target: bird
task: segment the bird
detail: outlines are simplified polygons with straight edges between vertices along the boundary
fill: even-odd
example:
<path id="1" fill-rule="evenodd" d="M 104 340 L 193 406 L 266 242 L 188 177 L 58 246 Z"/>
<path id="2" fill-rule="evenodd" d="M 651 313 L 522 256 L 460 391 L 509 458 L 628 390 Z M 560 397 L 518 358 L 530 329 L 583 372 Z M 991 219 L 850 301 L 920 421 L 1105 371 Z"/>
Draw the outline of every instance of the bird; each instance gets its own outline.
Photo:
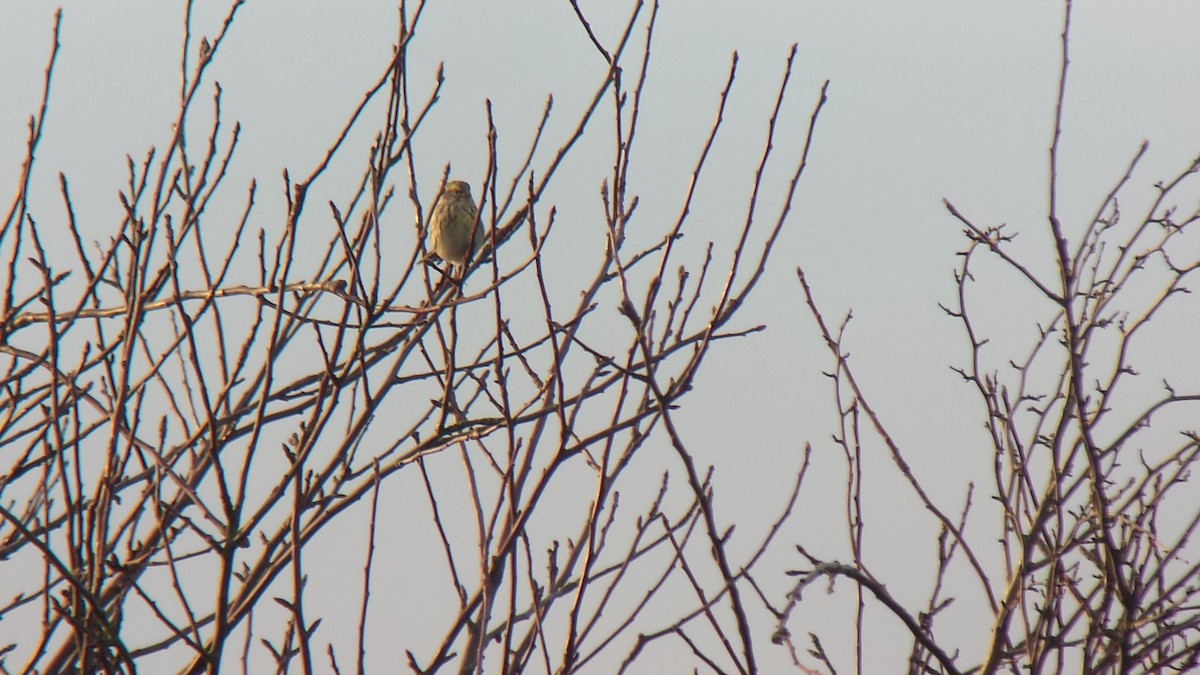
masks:
<path id="1" fill-rule="evenodd" d="M 428 250 L 447 263 L 464 267 L 471 257 L 471 253 L 482 245 L 484 237 L 482 230 L 477 224 L 477 208 L 472 197 L 469 182 L 458 180 L 454 180 L 447 183 L 433 210 L 429 223 L 428 234 Z"/>

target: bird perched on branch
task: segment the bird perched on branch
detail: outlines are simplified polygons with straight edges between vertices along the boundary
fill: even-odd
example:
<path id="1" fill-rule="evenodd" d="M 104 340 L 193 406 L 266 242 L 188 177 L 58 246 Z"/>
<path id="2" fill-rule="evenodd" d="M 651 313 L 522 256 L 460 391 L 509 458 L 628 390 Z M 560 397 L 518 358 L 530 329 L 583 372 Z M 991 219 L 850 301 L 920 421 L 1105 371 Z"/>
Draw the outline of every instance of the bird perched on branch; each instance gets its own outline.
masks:
<path id="1" fill-rule="evenodd" d="M 447 183 L 444 190 L 434 208 L 429 222 L 428 235 L 428 250 L 435 254 L 444 261 L 451 264 L 463 266 L 469 261 L 472 252 L 483 244 L 484 235 L 481 228 L 477 226 L 477 208 L 471 195 L 470 186 L 466 181 L 455 180 Z"/>

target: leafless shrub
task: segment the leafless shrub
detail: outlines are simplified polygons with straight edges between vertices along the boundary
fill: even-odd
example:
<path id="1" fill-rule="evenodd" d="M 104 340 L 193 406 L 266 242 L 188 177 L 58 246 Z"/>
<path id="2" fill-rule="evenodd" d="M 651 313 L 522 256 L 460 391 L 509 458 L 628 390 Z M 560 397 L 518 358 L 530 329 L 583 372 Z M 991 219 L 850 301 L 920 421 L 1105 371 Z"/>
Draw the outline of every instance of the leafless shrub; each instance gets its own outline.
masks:
<path id="1" fill-rule="evenodd" d="M 747 575 L 784 520 L 748 559 L 732 560 L 711 497 L 711 474 L 694 457 L 673 416 L 713 346 L 757 330 L 733 321 L 761 276 L 805 166 L 806 144 L 782 167 L 773 150 L 778 111 L 787 95 L 795 50 L 787 59 L 737 248 L 691 262 L 676 251 L 738 71 L 736 56 L 678 216 L 638 249 L 626 242 L 639 200 L 627 187 L 658 7 L 637 2 L 619 42 L 605 45 L 577 15 L 608 69 L 567 137 L 550 140 L 551 99 L 522 159 L 501 170 L 489 103 L 488 170 L 477 194 L 487 242 L 472 267 L 460 273 L 426 260 L 422 237 L 430 208 L 418 186 L 448 178 L 418 175 L 412 143 L 437 107 L 442 71 L 431 91 L 414 90 L 410 55 L 426 5 L 401 2 L 395 55 L 314 167 L 283 172 L 283 218 L 262 215 L 260 186 L 232 184 L 241 128 L 222 113 L 222 88 L 207 73 L 237 37 L 238 1 L 218 34 L 202 37 L 185 26 L 181 98 L 171 142 L 128 161 L 119 227 L 98 237 L 80 224 L 68 174 L 58 174 L 62 213 L 35 213 L 27 200 L 45 124 L 58 54 L 58 25 L 40 110 L 32 121 L 22 177 L 0 239 L 8 270 L 2 301 L 3 390 L 0 394 L 0 553 L 10 594 L 0 613 L 26 628 L 3 641 L 5 668 L 51 672 L 217 671 L 220 666 L 250 669 L 268 653 L 276 671 L 364 668 L 374 589 L 397 572 L 376 563 L 379 530 L 402 518 L 414 562 L 399 573 L 440 592 L 447 606 L 405 610 L 442 624 L 438 641 L 405 644 L 413 672 L 571 672 L 620 647 L 630 665 L 660 638 L 678 642 L 715 670 L 755 672 L 757 645 L 747 617 Z M 609 133 L 615 161 L 588 226 L 604 230 L 606 247 L 578 253 L 577 266 L 593 272 L 573 303 L 545 270 L 544 246 L 557 230 L 556 209 L 542 199 L 583 133 Z M 650 439 L 673 450 L 678 468 L 642 503 L 620 504 L 627 468 Z M 365 563 L 344 569 L 362 591 L 341 600 L 336 612 L 314 610 L 309 570 L 340 555 Z M 357 189 L 317 205 L 335 163 L 364 154 Z M 667 584 L 683 583 L 691 604 L 647 617 Z M 757 199 L 764 172 L 790 176 L 790 189 L 778 204 Z M 425 514 L 389 512 L 389 496 L 423 494 Z M 357 625 L 357 643 L 331 643 L 320 630 L 332 622 Z M 242 191 L 240 214 L 212 206 Z M 363 127 L 377 129 L 369 149 L 353 144 Z M 47 242 L 66 238 L 72 257 L 63 260 Z M 825 97 L 822 90 L 808 120 L 808 143 Z M 329 533 L 365 521 L 367 528 L 338 539 Z M 548 142 L 561 144 L 546 162 L 534 151 Z M 348 539 L 359 542 L 354 552 L 322 548 Z M 202 131 L 194 120 L 203 108 L 213 121 Z"/>
<path id="2" fill-rule="evenodd" d="M 837 325 L 829 320 L 801 269 L 799 279 L 805 300 L 834 359 L 830 374 L 840 429 L 835 439 L 847 461 L 846 510 L 853 560 L 838 563 L 800 547 L 804 560 L 777 636 L 796 650 L 788 626 L 801 623 L 803 590 L 821 580 L 855 589 L 855 668 L 863 670 L 863 649 L 877 641 L 864 631 L 865 616 L 876 609 L 898 621 L 913 638 L 909 672 L 1184 672 L 1200 662 L 1200 551 L 1192 538 L 1200 519 L 1193 473 L 1200 451 L 1196 425 L 1200 394 L 1195 365 L 1197 304 L 1188 287 L 1200 265 L 1196 238 L 1200 209 L 1179 205 L 1200 166 L 1199 158 L 1168 181 L 1156 184 L 1153 201 L 1139 216 L 1121 212 L 1121 196 L 1137 188 L 1131 177 L 1148 147 L 1144 143 L 1089 221 L 1079 224 L 1061 219 L 1058 192 L 1063 103 L 1067 94 L 1071 5 L 1068 1 L 1050 168 L 1048 227 L 1055 265 L 1051 273 L 1039 272 L 1034 249 L 1016 244 L 1014 227 L 981 225 L 946 200 L 946 209 L 963 227 L 967 241 L 957 273 L 957 301 L 942 309 L 962 325 L 971 357 L 955 369 L 982 406 L 992 483 L 967 486 L 962 510 L 950 511 L 929 494 L 933 480 L 910 468 L 913 452 L 896 439 L 859 380 L 842 344 L 849 318 Z M 886 587 L 889 579 L 911 579 L 863 558 L 862 472 L 886 465 L 899 474 L 941 529 L 933 548 L 932 591 L 924 607 L 907 607 Z M 991 333 L 979 326 L 992 312 L 990 298 L 1028 288 L 1037 299 L 1022 310 L 1028 344 L 1012 352 L 1012 327 Z M 984 610 L 964 620 L 979 629 L 977 642 L 959 645 L 948 638 L 939 617 L 964 596 Z M 833 673 L 838 662 L 825 651 L 815 633 L 809 655 Z M 862 448 L 881 443 L 889 456 L 882 462 Z M 984 256 L 1003 263 L 992 266 L 976 277 Z M 960 584 L 946 582 L 957 571 Z"/>

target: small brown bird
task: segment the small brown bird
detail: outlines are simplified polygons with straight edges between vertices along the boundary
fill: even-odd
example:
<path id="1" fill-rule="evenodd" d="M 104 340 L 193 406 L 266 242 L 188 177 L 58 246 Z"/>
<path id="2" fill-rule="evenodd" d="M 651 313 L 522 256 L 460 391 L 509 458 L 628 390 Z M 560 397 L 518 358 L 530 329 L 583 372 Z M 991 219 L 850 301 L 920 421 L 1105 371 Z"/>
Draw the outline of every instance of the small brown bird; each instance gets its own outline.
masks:
<path id="1" fill-rule="evenodd" d="M 443 192 L 434 208 L 429 222 L 428 235 L 428 250 L 435 254 L 445 262 L 462 266 L 469 260 L 472 249 L 477 250 L 482 245 L 484 236 L 481 228 L 476 226 L 477 208 L 471 195 L 469 184 L 465 181 L 455 180 L 447 183 Z"/>

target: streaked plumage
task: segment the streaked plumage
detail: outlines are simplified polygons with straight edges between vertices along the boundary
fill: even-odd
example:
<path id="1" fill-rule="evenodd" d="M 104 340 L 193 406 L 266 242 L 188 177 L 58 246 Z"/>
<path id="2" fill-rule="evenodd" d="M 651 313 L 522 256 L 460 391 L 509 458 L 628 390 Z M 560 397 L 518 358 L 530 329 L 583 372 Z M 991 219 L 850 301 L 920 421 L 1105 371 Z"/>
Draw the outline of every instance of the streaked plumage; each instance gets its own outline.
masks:
<path id="1" fill-rule="evenodd" d="M 428 237 L 428 250 L 434 253 L 445 262 L 457 265 L 466 264 L 468 257 L 468 248 L 473 246 L 476 251 L 484 243 L 482 229 L 476 229 L 472 242 L 471 232 L 476 225 L 477 209 L 472 197 L 469 184 L 464 181 L 455 180 L 448 182 L 430 217 Z"/>

